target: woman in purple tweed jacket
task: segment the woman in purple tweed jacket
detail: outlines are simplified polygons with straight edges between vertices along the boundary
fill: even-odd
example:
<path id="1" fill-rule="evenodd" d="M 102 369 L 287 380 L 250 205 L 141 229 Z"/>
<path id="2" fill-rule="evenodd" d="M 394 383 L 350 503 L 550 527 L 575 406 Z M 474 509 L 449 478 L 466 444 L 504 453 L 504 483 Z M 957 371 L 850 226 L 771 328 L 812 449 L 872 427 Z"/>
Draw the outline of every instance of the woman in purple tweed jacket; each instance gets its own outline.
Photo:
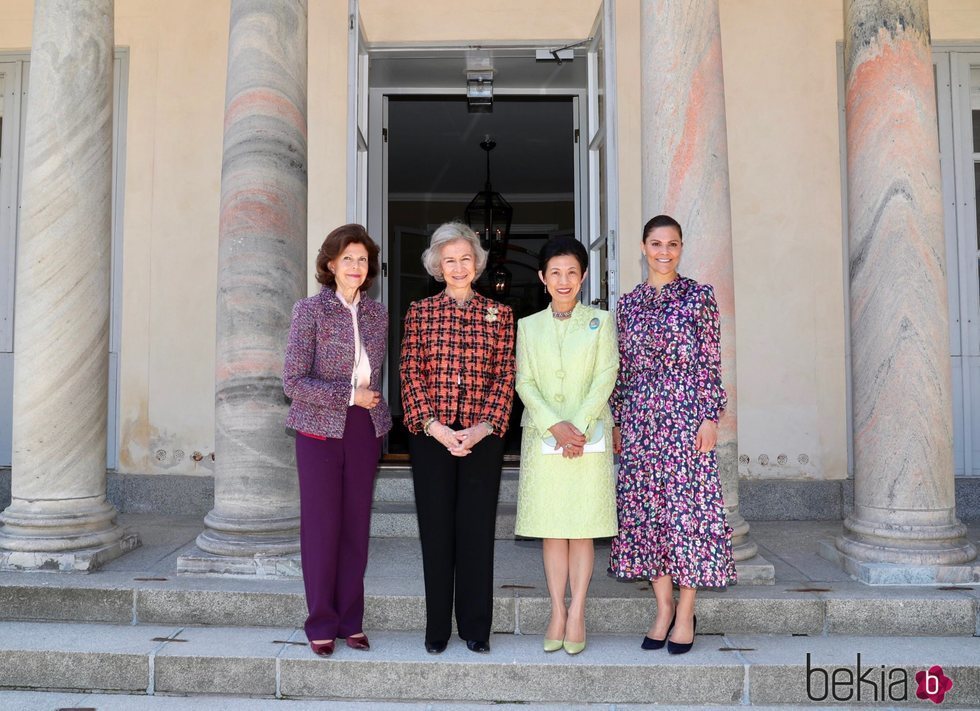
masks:
<path id="1" fill-rule="evenodd" d="M 373 485 L 383 437 L 391 427 L 390 410 L 380 394 L 381 369 L 386 353 L 388 318 L 386 308 L 365 294 L 379 271 L 379 249 L 361 225 L 351 224 L 334 229 L 326 238 L 316 260 L 317 280 L 323 285 L 319 294 L 295 303 L 284 362 L 283 389 L 292 401 L 286 424 L 295 431 L 301 514 L 300 527 L 302 569 L 309 615 L 304 627 L 313 652 L 323 656 L 332 654 L 338 636 L 352 649 L 369 650 L 369 642 L 362 629 L 364 606 L 364 574 L 366 569 Z"/>

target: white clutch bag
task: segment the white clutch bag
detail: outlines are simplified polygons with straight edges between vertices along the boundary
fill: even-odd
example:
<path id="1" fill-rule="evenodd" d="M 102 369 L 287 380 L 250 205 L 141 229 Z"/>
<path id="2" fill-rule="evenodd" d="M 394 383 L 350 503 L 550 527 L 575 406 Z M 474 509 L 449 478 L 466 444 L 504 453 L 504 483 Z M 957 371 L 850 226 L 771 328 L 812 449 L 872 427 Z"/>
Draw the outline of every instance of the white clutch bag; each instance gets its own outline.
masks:
<path id="1" fill-rule="evenodd" d="M 598 421 L 595 425 L 591 435 L 584 447 L 584 453 L 595 452 L 604 452 L 606 448 L 604 434 L 604 426 L 602 421 Z M 563 449 L 556 449 L 557 442 L 554 436 L 550 435 L 541 441 L 541 449 L 543 454 L 561 454 Z"/>

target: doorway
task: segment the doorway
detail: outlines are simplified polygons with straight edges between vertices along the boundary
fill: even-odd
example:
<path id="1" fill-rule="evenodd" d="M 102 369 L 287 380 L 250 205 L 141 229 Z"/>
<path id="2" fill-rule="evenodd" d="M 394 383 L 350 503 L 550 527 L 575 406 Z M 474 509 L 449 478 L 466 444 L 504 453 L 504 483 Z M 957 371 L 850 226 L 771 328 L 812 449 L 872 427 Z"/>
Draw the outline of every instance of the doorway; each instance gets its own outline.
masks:
<path id="1" fill-rule="evenodd" d="M 407 453 L 407 433 L 401 425 L 400 381 L 398 371 L 403 318 L 411 302 L 439 292 L 443 287 L 423 270 L 420 258 L 434 229 L 444 222 L 464 219 L 465 208 L 486 183 L 486 154 L 479 144 L 489 135 L 497 143 L 490 154 L 491 184 L 514 208 L 502 264 L 511 278 L 505 287 L 492 288 L 487 271 L 478 279 L 477 290 L 511 307 L 517 320 L 544 308 L 549 303 L 537 275 L 539 250 L 551 235 L 580 235 L 583 224 L 583 201 L 579 195 L 581 154 L 577 129 L 580 103 L 578 95 L 511 95 L 495 98 L 493 113 L 470 113 L 465 95 L 383 95 L 383 139 L 387 158 L 385 207 L 386 225 L 371 232 L 383 241 L 384 267 L 382 280 L 390 316 L 386 393 L 396 422 L 386 450 L 391 459 Z M 517 396 L 506 438 L 507 457 L 517 458 L 520 448 L 520 419 L 524 408 Z"/>
<path id="2" fill-rule="evenodd" d="M 606 309 L 614 310 L 617 294 L 618 165 L 615 120 L 616 103 L 613 4 L 603 1 L 589 37 L 560 48 L 544 43 L 503 46 L 368 46 L 359 19 L 356 0 L 352 0 L 348 60 L 348 219 L 364 223 L 382 247 L 382 273 L 371 294 L 388 305 L 391 325 L 383 388 L 396 422 L 384 449 L 387 461 L 407 460 L 407 433 L 403 427 L 398 372 L 403 319 L 410 303 L 443 288 L 422 269 L 421 256 L 434 229 L 444 222 L 463 218 L 467 205 L 486 183 L 486 155 L 479 145 L 488 134 L 497 143 L 491 155 L 492 191 L 502 194 L 515 210 L 503 259 L 512 280 L 505 290 L 487 294 L 513 307 L 517 319 L 546 307 L 548 299 L 537 277 L 537 253 L 547 239 L 556 234 L 575 235 L 586 247 L 590 257 L 589 278 L 580 299 Z M 492 109 L 471 110 L 466 98 L 467 71 L 475 66 L 492 71 Z M 505 457 L 512 462 L 519 459 L 521 402 L 516 397 Z M 484 292 L 490 292 L 488 278 L 483 279 Z"/>

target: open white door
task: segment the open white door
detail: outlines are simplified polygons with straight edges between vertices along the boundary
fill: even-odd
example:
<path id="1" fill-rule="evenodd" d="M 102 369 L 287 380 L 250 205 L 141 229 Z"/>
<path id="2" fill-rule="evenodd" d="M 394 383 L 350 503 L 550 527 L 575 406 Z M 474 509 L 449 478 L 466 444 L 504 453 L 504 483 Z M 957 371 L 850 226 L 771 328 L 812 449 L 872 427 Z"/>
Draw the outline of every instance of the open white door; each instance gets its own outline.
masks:
<path id="1" fill-rule="evenodd" d="M 592 39 L 588 48 L 588 169 L 589 225 L 588 243 L 590 260 L 589 298 L 592 304 L 605 309 L 614 310 L 618 294 L 617 268 L 618 196 L 618 169 L 615 112 L 616 100 L 615 83 L 614 0 L 603 0 L 592 31 Z"/>
<path id="2" fill-rule="evenodd" d="M 347 201 L 347 221 L 367 226 L 368 108 L 368 78 L 369 62 L 367 45 L 360 19 L 358 0 L 349 0 L 348 92 L 348 120 Z"/>

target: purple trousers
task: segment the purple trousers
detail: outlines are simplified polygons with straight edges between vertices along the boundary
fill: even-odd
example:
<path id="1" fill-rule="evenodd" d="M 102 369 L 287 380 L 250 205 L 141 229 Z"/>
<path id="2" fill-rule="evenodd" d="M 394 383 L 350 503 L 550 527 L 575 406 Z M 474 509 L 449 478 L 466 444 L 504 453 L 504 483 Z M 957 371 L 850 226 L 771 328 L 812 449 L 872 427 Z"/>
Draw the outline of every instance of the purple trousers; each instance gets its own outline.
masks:
<path id="1" fill-rule="evenodd" d="M 296 433 L 296 450 L 300 492 L 300 535 L 302 568 L 309 615 L 304 625 L 308 640 L 327 640 L 362 633 L 364 606 L 364 578 L 367 562 L 373 485 L 381 449 L 381 438 L 377 437 L 368 409 L 352 405 L 348 410 L 343 438 L 320 440 Z"/>

